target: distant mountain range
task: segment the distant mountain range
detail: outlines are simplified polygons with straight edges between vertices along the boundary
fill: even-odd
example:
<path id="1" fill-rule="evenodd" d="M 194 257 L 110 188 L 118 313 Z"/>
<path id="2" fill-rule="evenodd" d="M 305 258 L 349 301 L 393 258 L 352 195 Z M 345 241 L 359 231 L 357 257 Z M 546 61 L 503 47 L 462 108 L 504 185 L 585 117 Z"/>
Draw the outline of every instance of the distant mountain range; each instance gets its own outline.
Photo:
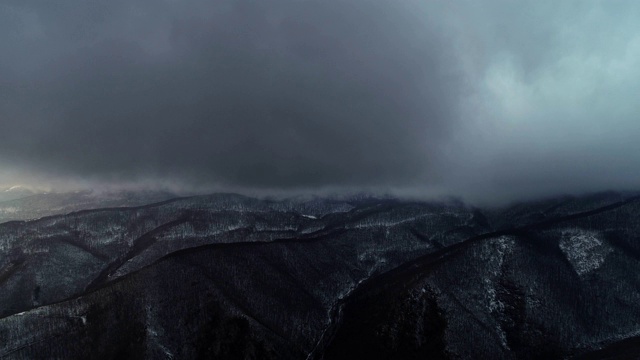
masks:
<path id="1" fill-rule="evenodd" d="M 13 187 L 0 191 L 0 223 L 17 220 L 30 220 L 48 216 L 66 214 L 75 211 L 111 207 L 138 206 L 178 197 L 173 193 L 161 191 L 93 191 L 89 190 L 70 192 L 42 192 L 20 187 Z"/>
<path id="2" fill-rule="evenodd" d="M 86 210 L 29 221 L 16 221 L 0 224 L 0 358 L 121 359 L 125 358 L 214 359 L 488 359 L 640 358 L 640 196 L 629 193 L 605 193 L 581 197 L 565 197 L 521 204 L 500 209 L 480 209 L 457 202 L 422 202 L 364 197 L 333 199 L 305 198 L 276 201 L 226 194 L 173 199 L 142 206 Z"/>
<path id="3" fill-rule="evenodd" d="M 22 198 L 30 196 L 38 193 L 37 191 L 21 186 L 17 185 L 13 186 L 4 188 L 0 188 L 0 202 L 8 201 Z"/>

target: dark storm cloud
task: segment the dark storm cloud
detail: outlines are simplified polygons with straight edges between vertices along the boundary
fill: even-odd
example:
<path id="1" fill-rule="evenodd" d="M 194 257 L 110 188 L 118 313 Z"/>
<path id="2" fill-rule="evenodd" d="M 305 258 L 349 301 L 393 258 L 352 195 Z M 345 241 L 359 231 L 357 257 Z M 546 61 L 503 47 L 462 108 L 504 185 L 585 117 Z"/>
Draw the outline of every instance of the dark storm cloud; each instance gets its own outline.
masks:
<path id="1" fill-rule="evenodd" d="M 637 1 L 543 1 L 529 2 L 493 1 L 488 4 L 481 2 L 461 1 L 441 8 L 441 17 L 446 18 L 465 63 L 466 79 L 474 85 L 473 94 L 460 103 L 463 121 L 457 124 L 456 139 L 449 142 L 450 190 L 483 201 L 501 201 L 559 194 L 609 190 L 640 190 L 640 118 L 640 104 L 637 100 L 640 88 L 640 5 Z"/>
<path id="2" fill-rule="evenodd" d="M 168 178 L 189 183 L 278 188 L 326 186 L 412 185 L 436 179 L 433 163 L 441 140 L 447 137 L 459 80 L 449 64 L 453 61 L 442 36 L 435 33 L 418 2 L 356 1 L 192 1 L 163 1 L 14 1 L 2 6 L 0 53 L 6 54 L 0 64 L 0 115 L 4 120 L 0 140 L 0 155 L 5 164 L 23 165 L 56 175 L 118 181 L 140 178 Z"/>
<path id="3" fill-rule="evenodd" d="M 452 193 L 474 201 L 497 202 L 570 192 L 640 188 L 640 105 L 640 3 L 636 1 L 472 1 L 294 0 L 150 1 L 10 0 L 0 5 L 0 184 L 84 180 L 93 183 L 180 183 L 188 188 L 310 190 L 325 188 L 374 188 L 406 194 Z"/>

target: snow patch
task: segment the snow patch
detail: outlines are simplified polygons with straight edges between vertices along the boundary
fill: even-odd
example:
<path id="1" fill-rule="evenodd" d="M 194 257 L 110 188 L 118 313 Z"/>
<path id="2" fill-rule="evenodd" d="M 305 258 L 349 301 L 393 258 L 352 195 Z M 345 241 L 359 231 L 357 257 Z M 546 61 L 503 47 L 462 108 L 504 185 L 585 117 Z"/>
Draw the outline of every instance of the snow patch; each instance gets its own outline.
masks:
<path id="1" fill-rule="evenodd" d="M 596 232 L 588 231 L 580 229 L 567 229 L 562 232 L 561 238 L 559 245 L 561 249 L 578 274 L 583 275 L 593 271 L 601 267 L 607 256 L 612 250 L 604 244 Z"/>
<path id="2" fill-rule="evenodd" d="M 488 302 L 488 308 L 490 312 L 504 312 L 505 304 L 500 301 L 497 296 L 497 292 L 495 286 L 496 279 L 501 275 L 502 269 L 506 256 L 512 252 L 514 243 L 513 239 L 507 236 L 502 236 L 491 241 L 491 247 L 492 251 L 488 260 L 492 263 L 492 268 L 490 271 L 490 276 L 484 278 L 484 285 Z"/>
<path id="3" fill-rule="evenodd" d="M 483 279 L 482 283 L 484 291 L 485 297 L 484 301 L 490 314 L 497 316 L 505 311 L 506 305 L 499 299 L 497 290 L 498 282 L 502 274 L 506 258 L 513 253 L 513 249 L 515 242 L 514 238 L 507 236 L 496 237 L 492 239 L 488 243 L 483 257 L 488 266 L 487 270 L 487 274 Z M 509 349 L 506 332 L 502 328 L 499 322 L 495 322 L 496 335 L 499 337 L 502 348 Z"/>

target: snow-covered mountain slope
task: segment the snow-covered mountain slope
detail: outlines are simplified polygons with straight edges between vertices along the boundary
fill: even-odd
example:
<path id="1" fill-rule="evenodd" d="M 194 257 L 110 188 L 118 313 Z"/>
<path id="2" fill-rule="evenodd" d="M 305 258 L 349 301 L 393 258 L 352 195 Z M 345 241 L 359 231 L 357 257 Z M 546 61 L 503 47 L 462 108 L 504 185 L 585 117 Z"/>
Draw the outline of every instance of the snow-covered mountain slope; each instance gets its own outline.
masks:
<path id="1" fill-rule="evenodd" d="M 360 358 L 563 358 L 631 348 L 623 341 L 640 336 L 640 228 L 640 200 L 632 194 L 605 194 L 581 198 L 565 198 L 550 205 L 531 204 L 531 214 L 524 204 L 501 210 L 483 211 L 456 203 L 425 203 L 383 199 L 299 199 L 269 202 L 231 194 L 178 199 L 149 206 L 86 211 L 28 222 L 0 224 L 0 340 L 0 358 L 258 358 L 263 359 Z"/>

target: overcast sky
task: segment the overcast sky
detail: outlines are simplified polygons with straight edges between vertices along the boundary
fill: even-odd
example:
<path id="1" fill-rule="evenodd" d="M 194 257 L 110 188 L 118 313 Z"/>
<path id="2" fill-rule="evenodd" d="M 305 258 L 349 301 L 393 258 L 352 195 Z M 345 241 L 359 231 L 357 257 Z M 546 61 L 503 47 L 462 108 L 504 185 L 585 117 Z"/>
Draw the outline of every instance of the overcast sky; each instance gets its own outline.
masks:
<path id="1" fill-rule="evenodd" d="M 373 190 L 422 195 L 449 193 L 473 201 L 503 201 L 586 191 L 640 188 L 640 1 L 462 1 L 386 0 L 91 0 L 4 0 L 0 6 L 0 183 L 61 187 L 68 184 L 172 186 L 196 190 L 321 192 L 327 189 Z"/>

